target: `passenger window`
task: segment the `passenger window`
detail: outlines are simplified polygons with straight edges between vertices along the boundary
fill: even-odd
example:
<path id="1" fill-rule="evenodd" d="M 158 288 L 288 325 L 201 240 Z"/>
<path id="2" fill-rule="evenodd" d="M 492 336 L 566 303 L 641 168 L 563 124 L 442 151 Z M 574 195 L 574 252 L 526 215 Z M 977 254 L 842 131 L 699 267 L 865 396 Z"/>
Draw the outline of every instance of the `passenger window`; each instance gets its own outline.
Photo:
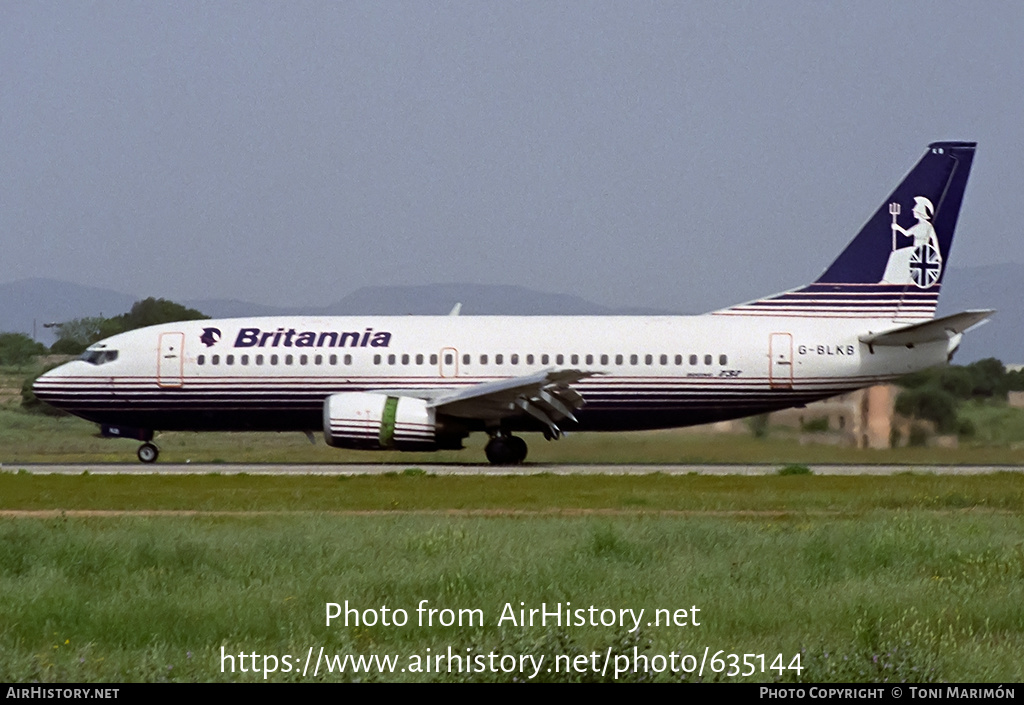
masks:
<path id="1" fill-rule="evenodd" d="M 248 365 L 249 363 L 249 356 L 247 355 L 242 355 L 240 359 L 241 364 L 244 365 Z"/>
<path id="2" fill-rule="evenodd" d="M 197 358 L 197 365 L 204 365 L 205 363 L 205 356 L 200 354 Z"/>
<path id="3" fill-rule="evenodd" d="M 660 364 L 663 365 L 667 365 L 668 363 L 668 356 L 664 354 L 663 353 L 660 357 Z"/>
<path id="4" fill-rule="evenodd" d="M 562 365 L 564 361 L 564 357 L 563 354 L 557 354 L 556 357 L 556 364 L 558 365 Z"/>
<path id="5" fill-rule="evenodd" d="M 637 365 L 638 363 L 638 355 L 634 354 L 633 353 L 630 357 L 630 364 L 633 365 Z"/>
<path id="6" fill-rule="evenodd" d="M 211 359 L 211 364 L 215 365 L 219 365 L 220 359 L 219 355 L 213 355 Z"/>
<path id="7" fill-rule="evenodd" d="M 299 361 L 300 365 L 307 365 L 308 361 L 308 356 L 304 354 L 300 356 Z"/>
<path id="8" fill-rule="evenodd" d="M 549 359 L 550 359 L 548 354 L 543 354 L 541 357 L 541 364 L 544 365 L 548 365 L 549 363 Z"/>
<path id="9" fill-rule="evenodd" d="M 285 364 L 287 365 L 291 365 L 294 363 L 294 359 L 293 355 L 290 354 L 285 356 Z"/>
<path id="10" fill-rule="evenodd" d="M 697 365 L 698 363 L 698 359 L 697 355 L 693 354 L 692 353 L 689 357 L 689 364 L 692 365 Z"/>
<path id="11" fill-rule="evenodd" d="M 488 355 L 486 354 L 481 354 L 480 357 L 480 364 L 483 365 L 487 365 L 488 363 Z"/>
<path id="12" fill-rule="evenodd" d="M 517 365 L 519 361 L 519 357 L 518 354 L 514 354 L 510 355 L 510 363 L 513 365 Z"/>
<path id="13" fill-rule="evenodd" d="M 314 359 L 314 363 L 318 366 L 323 364 L 323 356 L 321 355 L 316 355 Z"/>
<path id="14" fill-rule="evenodd" d="M 389 365 L 394 365 L 396 361 L 396 355 L 394 354 L 389 354 L 387 360 Z"/>
<path id="15" fill-rule="evenodd" d="M 337 365 L 338 359 L 337 355 L 333 354 L 329 356 L 329 363 L 332 367 L 333 366 Z"/>
<path id="16" fill-rule="evenodd" d="M 471 357 L 468 353 L 463 355 L 463 359 L 462 361 L 464 365 L 469 365 L 471 361 Z"/>
<path id="17" fill-rule="evenodd" d="M 351 354 L 346 354 L 343 359 L 345 365 L 351 365 L 352 363 L 352 358 Z"/>
<path id="18" fill-rule="evenodd" d="M 264 357 L 261 353 L 260 355 L 257 355 L 255 359 L 256 365 L 261 366 L 264 364 Z"/>
<path id="19" fill-rule="evenodd" d="M 526 357 L 526 364 L 529 365 L 533 365 L 534 363 L 534 355 L 529 353 Z"/>
<path id="20" fill-rule="evenodd" d="M 675 356 L 675 365 L 680 366 L 678 365 L 682 365 L 683 361 L 683 356 L 679 354 L 678 354 L 676 355 Z"/>
<path id="21" fill-rule="evenodd" d="M 591 354 L 587 354 L 585 358 L 585 362 L 589 365 L 593 364 L 593 355 Z"/>
<path id="22" fill-rule="evenodd" d="M 454 358 L 452 354 L 450 353 L 446 353 L 445 356 L 444 360 L 446 365 L 450 365 L 454 363 Z"/>
<path id="23" fill-rule="evenodd" d="M 423 354 L 417 354 L 415 358 L 416 364 L 421 366 L 424 362 L 424 358 Z"/>
<path id="24" fill-rule="evenodd" d="M 375 354 L 373 358 L 373 361 L 375 365 L 380 365 L 382 361 L 382 356 L 379 354 Z"/>
<path id="25" fill-rule="evenodd" d="M 496 354 L 495 357 L 495 364 L 499 365 L 503 364 L 503 355 L 501 354 Z"/>
<path id="26" fill-rule="evenodd" d="M 437 365 L 438 363 L 438 355 L 436 354 L 431 354 L 429 360 L 430 365 Z"/>
<path id="27" fill-rule="evenodd" d="M 650 365 L 653 363 L 653 357 L 650 353 L 645 356 L 645 364 Z"/>
<path id="28" fill-rule="evenodd" d="M 704 364 L 707 365 L 711 365 L 712 363 L 712 355 L 708 354 L 707 353 L 704 357 Z"/>
<path id="29" fill-rule="evenodd" d="M 270 356 L 270 364 L 273 365 L 277 365 L 279 361 L 279 356 L 275 354 Z"/>
<path id="30" fill-rule="evenodd" d="M 227 366 L 228 365 L 233 365 L 234 363 L 234 355 L 227 355 L 225 361 Z"/>
<path id="31" fill-rule="evenodd" d="M 408 365 L 410 361 L 410 356 L 407 354 L 403 354 L 401 358 L 401 361 L 403 365 Z"/>
<path id="32" fill-rule="evenodd" d="M 722 353 L 719 357 L 719 365 L 727 365 L 728 363 L 727 355 L 723 354 Z"/>
<path id="33" fill-rule="evenodd" d="M 619 354 L 618 353 L 615 357 L 615 364 L 618 365 L 622 365 L 624 360 L 623 355 Z"/>
<path id="34" fill-rule="evenodd" d="M 609 356 L 606 354 L 602 354 L 600 359 L 602 365 L 607 365 L 609 361 Z"/>

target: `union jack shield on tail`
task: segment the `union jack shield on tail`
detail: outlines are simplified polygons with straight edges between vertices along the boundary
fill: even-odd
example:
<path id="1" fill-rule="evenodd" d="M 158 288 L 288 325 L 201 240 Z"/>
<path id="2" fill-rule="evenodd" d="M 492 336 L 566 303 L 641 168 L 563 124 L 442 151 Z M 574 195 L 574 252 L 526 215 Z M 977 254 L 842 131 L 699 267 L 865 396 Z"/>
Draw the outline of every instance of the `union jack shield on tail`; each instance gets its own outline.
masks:
<path id="1" fill-rule="evenodd" d="M 915 247 L 910 258 L 910 274 L 917 287 L 922 288 L 929 288 L 937 282 L 941 274 L 942 262 L 939 252 L 930 244 L 926 244 Z"/>

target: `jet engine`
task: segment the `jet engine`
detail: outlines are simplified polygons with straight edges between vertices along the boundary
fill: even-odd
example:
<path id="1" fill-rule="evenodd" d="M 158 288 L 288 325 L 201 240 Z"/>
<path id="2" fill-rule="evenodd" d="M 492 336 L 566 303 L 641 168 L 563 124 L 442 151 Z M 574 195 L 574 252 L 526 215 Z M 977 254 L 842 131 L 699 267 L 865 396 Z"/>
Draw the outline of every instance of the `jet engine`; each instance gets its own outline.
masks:
<path id="1" fill-rule="evenodd" d="M 433 411 L 423 399 L 369 392 L 346 392 L 330 395 L 324 402 L 324 436 L 327 444 L 336 447 L 370 450 L 431 451 L 441 448 L 462 448 L 461 440 L 467 433 L 442 433 Z"/>

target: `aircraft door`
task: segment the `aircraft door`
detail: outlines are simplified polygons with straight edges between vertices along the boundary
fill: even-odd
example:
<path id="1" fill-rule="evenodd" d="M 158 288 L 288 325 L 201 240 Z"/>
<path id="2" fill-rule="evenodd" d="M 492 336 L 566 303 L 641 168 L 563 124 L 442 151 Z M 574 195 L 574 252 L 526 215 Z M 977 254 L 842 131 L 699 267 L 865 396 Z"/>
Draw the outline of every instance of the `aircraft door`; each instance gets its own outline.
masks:
<path id="1" fill-rule="evenodd" d="M 793 347 L 792 334 L 786 333 L 772 333 L 770 337 L 769 350 L 769 378 L 771 388 L 788 389 L 792 388 L 793 382 Z"/>
<path id="2" fill-rule="evenodd" d="M 444 378 L 456 377 L 458 374 L 458 354 L 456 349 L 451 347 L 446 347 L 441 349 L 439 357 L 439 364 L 440 376 Z"/>
<path id="3" fill-rule="evenodd" d="M 164 333 L 160 335 L 159 344 L 157 382 L 160 387 L 183 387 L 183 355 L 184 333 L 174 333 Z"/>

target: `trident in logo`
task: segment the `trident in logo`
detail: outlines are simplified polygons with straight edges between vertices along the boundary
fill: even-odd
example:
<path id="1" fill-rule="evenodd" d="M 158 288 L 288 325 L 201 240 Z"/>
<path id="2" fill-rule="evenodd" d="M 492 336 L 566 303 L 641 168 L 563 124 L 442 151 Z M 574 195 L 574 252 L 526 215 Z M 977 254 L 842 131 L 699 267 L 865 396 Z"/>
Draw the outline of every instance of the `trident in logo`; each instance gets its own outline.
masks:
<path id="1" fill-rule="evenodd" d="M 892 251 L 896 251 L 896 232 L 898 224 L 897 219 L 901 212 L 901 208 L 899 203 L 894 202 L 889 205 L 889 211 L 892 216 L 892 239 Z"/>

